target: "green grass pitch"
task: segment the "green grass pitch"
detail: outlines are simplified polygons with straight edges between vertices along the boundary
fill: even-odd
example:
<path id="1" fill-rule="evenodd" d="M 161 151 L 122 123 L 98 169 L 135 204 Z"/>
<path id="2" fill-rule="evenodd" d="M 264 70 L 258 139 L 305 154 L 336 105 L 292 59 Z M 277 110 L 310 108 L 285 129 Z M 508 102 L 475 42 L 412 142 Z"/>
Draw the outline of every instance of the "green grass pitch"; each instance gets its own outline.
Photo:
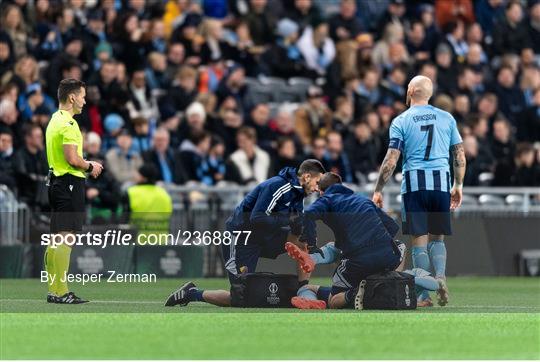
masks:
<path id="1" fill-rule="evenodd" d="M 290 309 L 244 309 L 219 308 L 196 302 L 184 308 L 166 308 L 162 306 L 168 294 L 184 281 L 176 279 L 160 279 L 154 284 L 108 284 L 70 285 L 76 293 L 91 300 L 90 304 L 75 306 L 45 304 L 45 286 L 37 280 L 21 279 L 0 279 L 0 358 L 5 359 L 540 359 L 540 279 L 528 278 L 449 278 L 451 302 L 447 307 L 424 308 L 408 312 L 348 311 L 301 311 Z M 201 279 L 196 282 L 203 288 L 227 288 L 225 279 Z M 329 279 L 317 281 L 327 285 Z"/>

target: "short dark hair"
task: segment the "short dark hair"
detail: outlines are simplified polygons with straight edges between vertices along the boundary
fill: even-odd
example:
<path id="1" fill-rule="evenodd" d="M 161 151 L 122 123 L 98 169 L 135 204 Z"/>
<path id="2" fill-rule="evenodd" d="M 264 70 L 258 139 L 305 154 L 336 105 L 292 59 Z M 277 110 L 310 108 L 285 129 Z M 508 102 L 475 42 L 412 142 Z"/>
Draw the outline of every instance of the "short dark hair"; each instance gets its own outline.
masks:
<path id="1" fill-rule="evenodd" d="M 322 174 L 326 172 L 324 167 L 321 162 L 315 159 L 308 159 L 304 161 L 300 164 L 296 175 L 300 176 L 306 173 L 315 174 Z"/>
<path id="2" fill-rule="evenodd" d="M 27 123 L 22 127 L 24 137 L 26 137 L 31 136 L 35 128 L 36 129 L 40 129 L 42 128 L 38 125 L 34 123 Z"/>
<path id="3" fill-rule="evenodd" d="M 62 80 L 59 85 L 58 90 L 58 101 L 61 103 L 66 103 L 67 99 L 70 94 L 80 92 L 80 89 L 86 87 L 85 83 L 79 80 L 71 78 L 67 78 Z"/>
<path id="4" fill-rule="evenodd" d="M 341 176 L 333 172 L 326 172 L 321 178 L 319 182 L 319 189 L 324 192 L 325 191 L 331 186 L 335 184 L 341 184 L 342 180 Z"/>

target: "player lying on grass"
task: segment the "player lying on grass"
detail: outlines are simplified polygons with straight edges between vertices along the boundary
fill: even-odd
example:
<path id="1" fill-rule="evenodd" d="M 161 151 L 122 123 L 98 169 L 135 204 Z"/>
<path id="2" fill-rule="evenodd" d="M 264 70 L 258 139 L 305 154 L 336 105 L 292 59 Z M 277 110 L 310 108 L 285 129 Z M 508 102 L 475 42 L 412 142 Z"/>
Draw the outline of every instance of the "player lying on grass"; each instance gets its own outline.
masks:
<path id="1" fill-rule="evenodd" d="M 247 244 L 242 240 L 236 244 L 226 245 L 222 243 L 222 252 L 225 266 L 231 285 L 235 282 L 239 274 L 255 272 L 258 259 L 262 257 L 274 259 L 285 252 L 284 245 L 288 239 L 297 243 L 297 238 L 292 238 L 291 230 L 300 235 L 302 226 L 301 219 L 297 216 L 303 212 L 303 201 L 304 197 L 318 190 L 318 183 L 325 170 L 319 161 L 312 159 L 303 161 L 298 169 L 288 167 L 281 170 L 278 176 L 273 177 L 255 187 L 236 208 L 232 215 L 226 222 L 227 231 L 251 231 Z M 184 306 L 193 301 L 201 301 L 220 306 L 231 306 L 230 292 L 225 290 L 202 290 L 197 288 L 194 283 L 188 282 L 172 293 L 164 305 L 169 306 L 179 305 Z M 310 276 L 299 269 L 299 282 L 306 284 Z"/>
<path id="2" fill-rule="evenodd" d="M 326 309 L 329 304 L 330 292 L 331 288 L 308 284 L 300 288 L 296 297 L 293 297 L 291 301 L 296 308 L 303 309 Z M 330 264 L 339 260 L 341 255 L 341 251 L 335 247 L 334 242 L 329 242 L 315 252 L 308 255 L 295 245 L 294 247 L 288 246 L 291 255 L 295 260 L 301 261 L 310 258 L 314 264 Z M 432 291 L 441 291 L 441 286 L 438 280 L 431 276 L 429 272 L 419 268 L 415 268 L 411 270 L 402 271 L 415 277 L 416 295 L 420 295 Z M 355 289 L 351 294 L 358 295 Z M 428 305 L 425 304 L 419 304 L 420 307 Z M 304 266 L 309 264 L 302 263 Z M 400 270 L 399 266 L 396 270 Z"/>
<path id="3" fill-rule="evenodd" d="M 332 230 L 336 238 L 335 247 L 341 251 L 341 261 L 333 275 L 332 288 L 318 288 L 315 296 L 309 287 L 300 287 L 298 295 L 301 299 L 296 298 L 292 303 L 301 302 L 303 307 L 323 308 L 321 301 L 327 301 L 330 308 L 352 307 L 357 294 L 359 283 L 369 275 L 397 269 L 403 260 L 405 252 L 405 244 L 393 240 L 399 229 L 395 221 L 369 199 L 359 194 L 342 185 L 340 176 L 334 173 L 328 172 L 320 179 L 319 186 L 322 196 L 306 209 L 304 213 L 304 237 L 309 245 L 316 245 L 316 220 L 321 220 Z M 299 262 L 300 266 L 307 272 L 312 272 L 315 263 L 332 262 L 328 259 L 336 259 L 339 253 L 329 245 L 325 246 L 319 253 L 308 254 L 293 243 L 287 243 L 286 248 L 288 253 Z M 442 294 L 443 300 L 446 295 Z"/>

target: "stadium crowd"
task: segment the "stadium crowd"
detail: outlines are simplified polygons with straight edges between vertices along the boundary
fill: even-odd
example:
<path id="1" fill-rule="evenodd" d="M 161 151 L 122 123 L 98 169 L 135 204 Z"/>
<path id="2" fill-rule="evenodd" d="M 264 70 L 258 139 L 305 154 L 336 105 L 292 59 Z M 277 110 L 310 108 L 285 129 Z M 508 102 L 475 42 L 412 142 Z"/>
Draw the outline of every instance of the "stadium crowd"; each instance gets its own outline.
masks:
<path id="1" fill-rule="evenodd" d="M 120 201 L 120 191 L 132 182 L 137 169 L 147 162 L 155 165 L 164 183 L 184 184 L 195 181 L 211 186 L 223 181 L 245 184 L 264 181 L 285 166 L 297 166 L 306 156 L 321 160 L 327 169 L 340 174 L 345 182 L 362 183 L 379 167 L 387 148 L 389 123 L 405 108 L 406 83 L 415 74 L 427 75 L 435 85 L 433 104 L 452 113 L 459 123 L 468 163 L 465 185 L 540 186 L 540 1 L 470 0 L 289 0 L 63 0 L 3 0 L 0 11 L 0 182 L 15 190 L 20 199 L 37 208 L 47 205 L 44 178 L 48 171 L 43 138 L 47 123 L 57 106 L 56 91 L 61 78 L 79 78 L 87 84 L 86 106 L 77 120 L 85 135 L 85 158 L 104 161 L 105 170 L 98 179 L 87 179 L 87 199 L 95 206 L 114 209 Z"/>

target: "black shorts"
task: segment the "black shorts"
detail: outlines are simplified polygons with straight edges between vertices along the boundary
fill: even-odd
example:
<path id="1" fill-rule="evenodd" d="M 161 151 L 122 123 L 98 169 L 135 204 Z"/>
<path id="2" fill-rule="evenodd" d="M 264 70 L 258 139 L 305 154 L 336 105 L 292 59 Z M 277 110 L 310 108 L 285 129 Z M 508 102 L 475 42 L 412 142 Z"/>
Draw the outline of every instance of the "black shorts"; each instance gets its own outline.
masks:
<path id="1" fill-rule="evenodd" d="M 388 243 L 383 243 L 363 248 L 362 253 L 352 259 L 347 258 L 343 258 L 333 274 L 331 295 L 333 295 L 353 289 L 357 288 L 360 282 L 370 275 L 382 272 L 395 270 L 399 266 L 401 254 L 395 242 L 390 240 Z"/>
<path id="2" fill-rule="evenodd" d="M 438 235 L 451 235 L 450 196 L 450 192 L 422 190 L 424 191 L 407 192 L 402 195 L 402 228 L 403 234 L 410 235 L 425 235 L 429 234 Z"/>
<path id="3" fill-rule="evenodd" d="M 50 229 L 51 233 L 68 232 L 76 232 L 81 231 L 85 218 L 85 179 L 68 174 L 57 177 L 53 176 L 50 183 L 49 190 L 49 198 L 51 209 L 51 222 Z"/>

